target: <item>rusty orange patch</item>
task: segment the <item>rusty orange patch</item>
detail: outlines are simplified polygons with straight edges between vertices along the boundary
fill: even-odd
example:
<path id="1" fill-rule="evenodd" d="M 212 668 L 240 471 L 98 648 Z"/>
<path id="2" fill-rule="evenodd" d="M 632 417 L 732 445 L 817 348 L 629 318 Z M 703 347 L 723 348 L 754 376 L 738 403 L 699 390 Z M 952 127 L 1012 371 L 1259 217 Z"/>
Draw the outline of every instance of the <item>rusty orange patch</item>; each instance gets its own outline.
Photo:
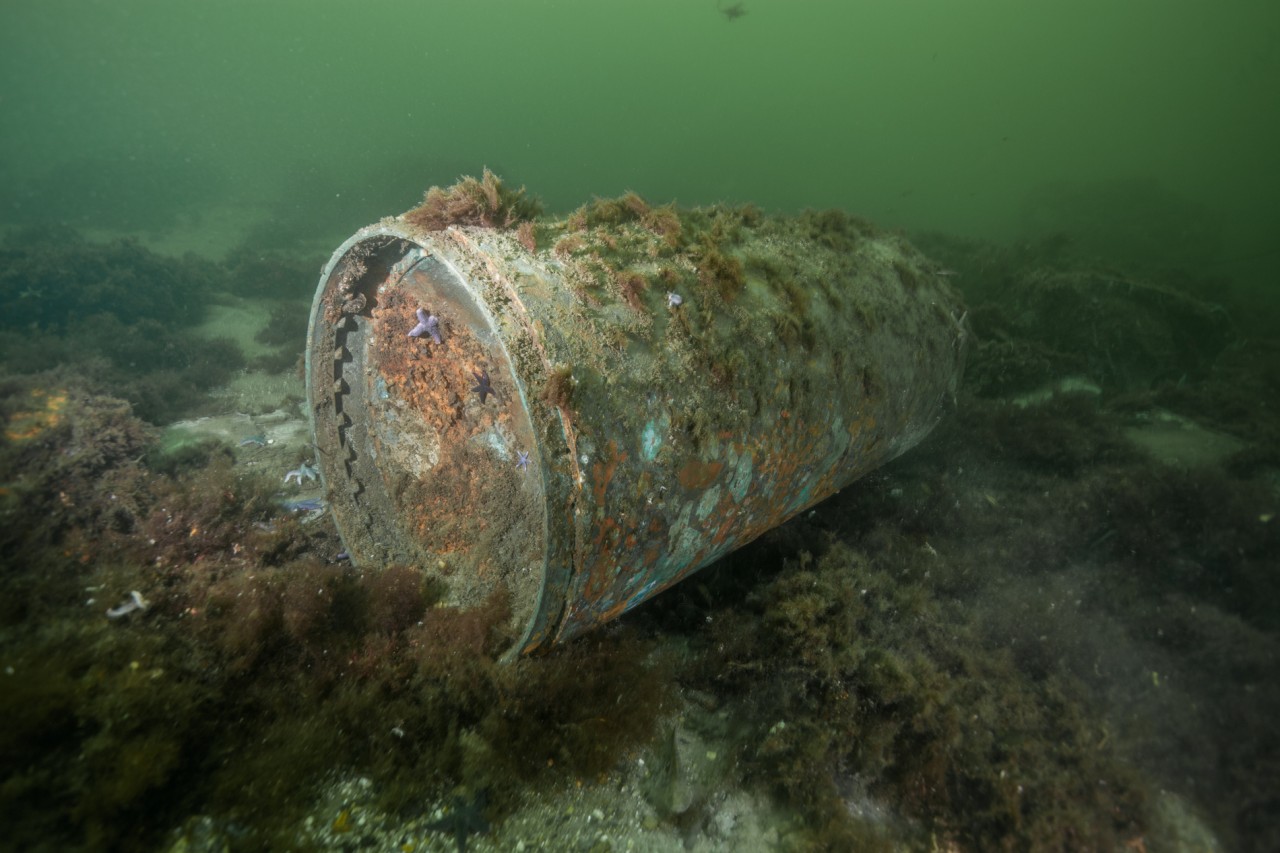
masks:
<path id="1" fill-rule="evenodd" d="M 678 479 L 683 488 L 694 490 L 698 490 L 706 488 L 717 478 L 724 466 L 722 462 L 704 462 L 700 460 L 694 460 L 685 465 L 678 474 Z"/>
<path id="2" fill-rule="evenodd" d="M 628 454 L 619 452 L 618 444 L 616 440 L 611 439 L 608 444 L 608 458 L 604 463 L 596 462 L 593 466 L 593 496 L 597 507 L 604 506 L 607 489 L 617 470 L 618 466 L 628 458 Z"/>

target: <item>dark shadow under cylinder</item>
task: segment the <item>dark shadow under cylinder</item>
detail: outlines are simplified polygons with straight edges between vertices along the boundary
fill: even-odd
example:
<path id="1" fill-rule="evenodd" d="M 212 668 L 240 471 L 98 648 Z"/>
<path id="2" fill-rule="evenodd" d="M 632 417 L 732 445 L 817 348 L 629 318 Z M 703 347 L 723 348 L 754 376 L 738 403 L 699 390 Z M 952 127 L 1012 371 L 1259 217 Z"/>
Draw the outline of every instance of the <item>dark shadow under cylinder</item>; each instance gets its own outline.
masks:
<path id="1" fill-rule="evenodd" d="M 656 209 L 631 195 L 594 203 L 563 219 L 527 219 L 495 207 L 461 219 L 505 222 L 509 227 L 441 223 L 422 208 L 362 229 L 339 247 L 323 271 L 312 309 L 307 349 L 307 389 L 320 468 L 333 514 L 353 564 L 372 569 L 408 563 L 435 577 L 450 604 L 471 607 L 501 592 L 511 605 L 511 656 L 543 649 L 597 627 L 763 533 L 920 442 L 954 398 L 966 344 L 964 307 L 944 276 L 902 238 L 840 213 L 766 216 L 752 208 Z"/>

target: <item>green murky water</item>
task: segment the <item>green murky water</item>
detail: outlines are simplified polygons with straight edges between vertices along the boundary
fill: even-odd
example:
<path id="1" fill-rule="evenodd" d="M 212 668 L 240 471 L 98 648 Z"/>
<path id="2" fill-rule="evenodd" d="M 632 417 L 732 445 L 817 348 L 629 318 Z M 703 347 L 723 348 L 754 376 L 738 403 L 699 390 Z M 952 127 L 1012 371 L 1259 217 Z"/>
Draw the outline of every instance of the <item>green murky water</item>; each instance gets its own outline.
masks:
<path id="1" fill-rule="evenodd" d="M 371 849 L 588 850 L 1029 849 L 1274 850 L 1280 843 L 1275 716 L 1280 707 L 1279 525 L 1277 232 L 1280 227 L 1280 14 L 1271 2 L 836 2 L 832 0 L 486 0 L 482 2 L 46 2 L 0 8 L 0 815 L 21 849 Z M 319 266 L 352 231 L 486 166 L 538 197 L 561 234 L 579 205 L 632 190 L 653 205 L 720 206 L 702 222 L 833 207 L 904 232 L 965 297 L 966 385 L 935 434 L 910 454 L 594 635 L 543 659 L 496 665 L 503 601 L 458 611 L 409 567 L 351 570 L 305 466 L 312 460 L 298 361 Z M 815 240 L 847 227 L 845 218 L 811 217 Z M 669 252 L 689 258 L 697 235 L 674 236 Z M 622 207 L 599 204 L 586 214 L 607 223 Z"/>
<path id="2" fill-rule="evenodd" d="M 1137 220 L 1179 203 L 1203 218 L 1217 244 L 1199 246 L 1204 260 L 1243 265 L 1248 256 L 1273 250 L 1280 122 L 1271 106 L 1273 82 L 1280 74 L 1280 13 L 1261 0 L 1216 7 L 1193 2 L 1091 0 L 1045 10 L 1014 2 L 849 3 L 826 0 L 746 3 L 746 16 L 728 22 L 711 0 L 608 2 L 497 0 L 484 3 L 376 2 L 357 9 L 337 2 L 203 3 L 57 1 L 7 9 L 0 41 L 5 87 L 0 153 L 6 192 L 5 216 L 158 222 L 212 205 L 269 205 L 292 224 L 339 234 L 413 202 L 424 188 L 488 166 L 562 209 L 627 189 L 688 204 L 749 201 L 768 208 L 846 207 L 887 225 L 1000 238 L 1088 219 L 1098 228 L 1152 240 Z M 1132 182 L 1143 189 L 1125 204 L 1112 194 Z"/>

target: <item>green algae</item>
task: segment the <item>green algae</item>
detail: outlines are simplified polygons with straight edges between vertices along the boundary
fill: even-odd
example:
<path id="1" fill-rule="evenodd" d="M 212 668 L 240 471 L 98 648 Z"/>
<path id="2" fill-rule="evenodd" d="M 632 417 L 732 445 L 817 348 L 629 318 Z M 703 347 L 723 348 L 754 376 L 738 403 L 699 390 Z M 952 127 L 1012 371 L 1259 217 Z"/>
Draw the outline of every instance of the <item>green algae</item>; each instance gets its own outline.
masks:
<path id="1" fill-rule="evenodd" d="M 1146 343 L 1109 376 L 1144 377 L 1121 394 L 1064 397 L 1023 409 L 997 399 L 1000 392 L 1053 379 L 1065 363 L 1057 346 L 1043 359 L 1030 328 L 1007 321 L 1009 301 L 974 310 L 978 376 L 1019 376 L 980 382 L 929 444 L 879 475 L 603 632 L 543 658 L 500 667 L 505 603 L 498 598 L 470 611 L 439 606 L 440 593 L 407 566 L 362 573 L 327 561 L 340 547 L 331 529 L 285 516 L 273 505 L 278 482 L 248 474 L 220 453 L 199 453 L 167 467 L 146 454 L 154 437 L 121 401 L 98 395 L 95 380 L 58 371 L 2 380 L 0 406 L 8 436 L 0 450 L 1 557 L 0 626 L 7 650 L 0 750 L 11 769 L 0 790 L 13 844 L 152 849 L 192 814 L 213 812 L 241 827 L 250 846 L 291 847 L 316 791 L 337 773 L 356 771 L 379 779 L 383 805 L 398 811 L 463 790 L 491 792 L 490 816 L 501 821 L 532 788 L 598 783 L 646 747 L 683 692 L 707 696 L 721 714 L 740 783 L 767 790 L 807 818 L 799 848 L 1117 849 L 1136 839 L 1157 850 L 1163 836 L 1147 802 L 1154 785 L 1197 779 L 1196 798 L 1222 837 L 1244 849 L 1267 849 L 1278 835 L 1266 808 L 1275 753 L 1271 714 L 1276 698 L 1274 528 L 1274 424 L 1255 404 L 1274 389 L 1274 350 L 1258 345 L 1199 351 L 1183 379 L 1152 372 Z M 721 220 L 718 241 L 768 222 L 745 212 L 681 215 L 676 247 L 634 198 L 587 214 L 634 225 L 617 251 L 581 231 L 539 225 L 535 238 L 546 247 L 575 237 L 609 269 L 630 239 L 654 249 L 658 271 L 626 267 L 595 285 L 622 290 L 634 271 L 632 298 L 647 305 L 673 287 L 698 288 L 717 305 L 726 294 L 675 261 L 679 252 L 697 252 Z M 1123 439 L 1125 422 L 1159 403 L 1247 435 L 1253 444 L 1218 470 L 1175 470 L 1146 457 Z M 816 298 L 811 288 L 784 280 L 768 256 L 738 256 L 728 242 L 718 251 L 793 300 Z M 852 217 L 813 214 L 813 239 L 855 246 L 864 230 Z M 548 377 L 543 397 L 551 406 L 570 403 L 578 377 L 564 364 Z M 136 588 L 152 606 L 118 621 L 104 614 Z M 901 822 L 868 817 L 868 800 L 901 816 Z"/>
<path id="2" fill-rule="evenodd" d="M 841 788 L 854 780 L 872 796 L 894 802 L 936 834 L 979 849 L 1007 846 L 1057 850 L 1075 843 L 1105 849 L 1141 831 L 1144 790 L 1131 771 L 1105 747 L 1082 688 L 1060 672 L 1032 681 L 1010 656 L 992 653 L 963 613 L 934 594 L 920 565 L 887 570 L 865 553 L 833 541 L 818 558 L 802 551 L 795 563 L 751 593 L 740 612 L 722 614 L 716 639 L 725 644 L 708 665 L 724 688 L 745 695 L 738 712 L 752 723 L 740 749 L 748 774 L 811 816 L 820 845 L 838 845 L 872 830 L 853 819 L 842 802 Z"/>
<path id="3" fill-rule="evenodd" d="M 498 597 L 471 611 L 439 606 L 440 591 L 407 566 L 362 573 L 318 557 L 339 550 L 332 528 L 306 526 L 275 507 L 276 485 L 219 455 L 154 472 L 138 463 L 152 434 L 118 402 L 72 392 L 46 438 L 4 447 L 7 474 L 29 478 L 62 454 L 54 435 L 77 436 L 86 445 L 56 471 L 60 479 L 32 483 L 32 492 L 50 497 L 1 541 L 6 564 L 28 569 L 3 576 L 7 687 L 0 699 L 0 749 L 12 770 L 0 791 L 7 814 L 24 815 L 10 826 L 13 843 L 147 849 L 188 814 L 210 809 L 235 821 L 260 845 L 286 847 L 319 786 L 344 768 L 372 774 L 383 782 L 383 799 L 399 808 L 462 785 L 490 791 L 498 813 L 515 803 L 523 786 L 597 777 L 646 740 L 665 704 L 667 678 L 650 656 L 651 642 L 622 633 L 576 645 L 561 655 L 504 667 L 496 659 L 505 644 L 506 603 Z M 147 608 L 112 620 L 104 612 L 134 589 L 143 591 Z M 100 481 L 129 486 L 129 518 L 105 510 L 121 502 Z"/>

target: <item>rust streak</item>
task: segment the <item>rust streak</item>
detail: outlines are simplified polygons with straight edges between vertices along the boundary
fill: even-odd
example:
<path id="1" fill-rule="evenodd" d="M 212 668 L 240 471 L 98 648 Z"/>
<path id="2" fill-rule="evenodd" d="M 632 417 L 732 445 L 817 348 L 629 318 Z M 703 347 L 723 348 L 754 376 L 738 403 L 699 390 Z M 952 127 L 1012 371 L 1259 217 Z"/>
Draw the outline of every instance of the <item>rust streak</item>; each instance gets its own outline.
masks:
<path id="1" fill-rule="evenodd" d="M 682 487 L 692 490 L 699 490 L 704 489 L 714 482 L 724 467 L 723 463 L 718 461 L 706 462 L 699 460 L 693 460 L 685 465 L 678 474 L 678 479 Z"/>
<path id="2" fill-rule="evenodd" d="M 617 441 L 612 438 L 608 444 L 608 456 L 605 462 L 598 462 L 593 465 L 593 484 L 592 488 L 594 501 L 597 507 L 604 507 L 607 488 L 615 473 L 620 463 L 627 459 L 627 453 L 619 453 Z"/>

